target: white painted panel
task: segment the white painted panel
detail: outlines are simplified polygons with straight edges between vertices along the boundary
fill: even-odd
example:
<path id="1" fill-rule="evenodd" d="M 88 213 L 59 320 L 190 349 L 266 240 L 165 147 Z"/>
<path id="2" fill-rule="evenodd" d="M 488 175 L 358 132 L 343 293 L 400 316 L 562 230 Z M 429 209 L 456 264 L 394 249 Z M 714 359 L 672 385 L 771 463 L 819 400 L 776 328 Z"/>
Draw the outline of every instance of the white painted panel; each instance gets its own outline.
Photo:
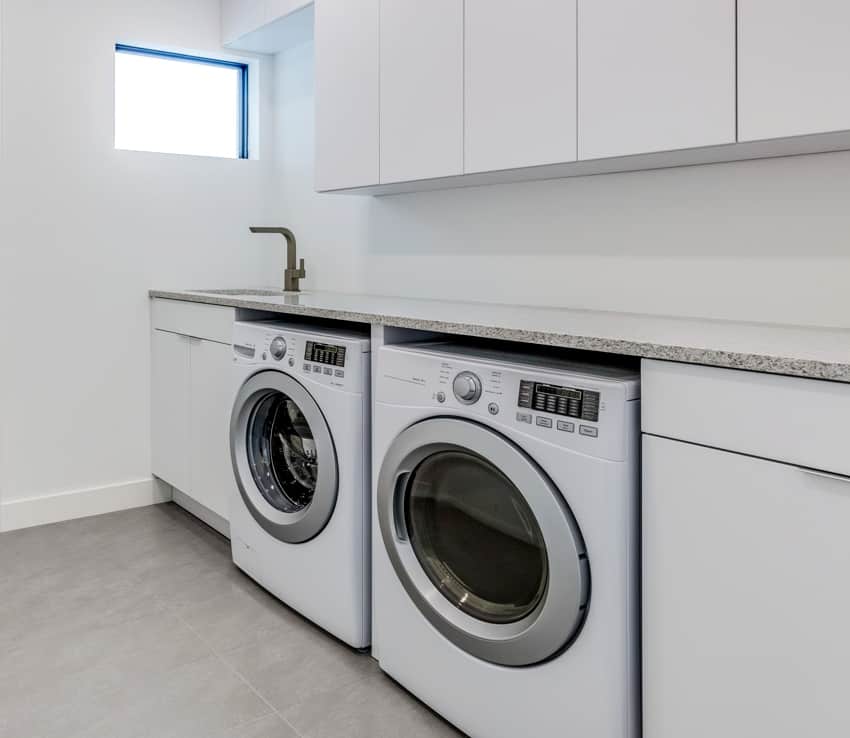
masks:
<path id="1" fill-rule="evenodd" d="M 181 490 L 188 490 L 190 483 L 190 424 L 189 420 L 190 404 L 189 339 L 184 336 L 155 329 L 152 333 L 151 426 L 151 471 L 158 477 Z"/>
<path id="2" fill-rule="evenodd" d="M 151 305 L 151 319 L 153 328 L 224 343 L 231 344 L 235 310 L 228 307 L 164 299 L 153 299 Z"/>
<path id="3" fill-rule="evenodd" d="M 315 11 L 315 116 L 316 155 L 315 174 L 315 189 L 320 191 L 376 184 L 379 180 L 379 42 L 378 38 L 379 0 L 317 0 Z"/>
<path id="4" fill-rule="evenodd" d="M 842 738 L 850 734 L 850 705 L 846 693 L 850 646 L 850 588 L 846 585 L 850 559 L 850 482 L 813 476 L 794 467 L 648 436 L 644 442 L 643 529 L 643 652 L 644 734 L 649 738 L 707 738 L 748 736 Z"/>
<path id="5" fill-rule="evenodd" d="M 190 486 L 181 490 L 210 510 L 227 520 L 230 494 L 234 481 L 229 448 L 229 432 L 230 414 L 233 402 L 232 350 L 230 346 L 209 341 L 192 340 L 190 354 L 190 437 L 191 441 L 190 462 Z"/>
<path id="6" fill-rule="evenodd" d="M 646 360 L 642 362 L 642 428 L 645 432 L 829 471 L 850 475 L 850 459 L 847 424 L 850 413 L 850 384 L 677 363 Z"/>
<path id="7" fill-rule="evenodd" d="M 267 13 L 266 0 L 222 0 L 221 7 L 221 24 L 222 44 L 226 45 L 236 40 L 240 37 L 262 26 L 266 21 Z"/>
<path id="8" fill-rule="evenodd" d="M 589 159 L 713 145 L 735 142 L 735 0 L 579 0 L 578 23 L 579 159 Z"/>
<path id="9" fill-rule="evenodd" d="M 526 0 L 465 0 L 465 172 L 479 172 L 572 161 L 576 159 L 576 1 Z"/>
<path id="10" fill-rule="evenodd" d="M 739 22 L 739 132 L 741 141 L 850 129 L 850 97 L 847 93 L 847 82 L 850 77 L 850 4 L 844 0 L 738 0 Z"/>
<path id="11" fill-rule="evenodd" d="M 463 165 L 463 0 L 382 0 L 380 11 L 380 88 L 381 182 L 395 182 L 461 174 Z"/>

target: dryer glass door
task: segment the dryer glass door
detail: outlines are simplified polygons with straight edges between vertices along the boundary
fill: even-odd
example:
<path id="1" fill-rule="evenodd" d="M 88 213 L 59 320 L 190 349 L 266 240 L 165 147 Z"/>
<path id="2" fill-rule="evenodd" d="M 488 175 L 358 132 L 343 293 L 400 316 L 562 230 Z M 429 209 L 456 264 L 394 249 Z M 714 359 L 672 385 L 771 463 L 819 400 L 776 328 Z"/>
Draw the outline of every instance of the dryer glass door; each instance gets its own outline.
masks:
<path id="1" fill-rule="evenodd" d="M 456 607 L 474 617 L 490 623 L 513 623 L 533 613 L 544 595 L 548 578 L 548 560 L 543 537 L 532 510 L 516 486 L 489 461 L 466 451 L 452 450 L 435 453 L 421 462 L 411 475 L 405 500 L 405 512 L 410 541 L 417 559 L 436 588 Z"/>
<path id="2" fill-rule="evenodd" d="M 378 478 L 378 521 L 387 555 L 403 587 L 423 616 L 450 641 L 472 655 L 499 665 L 516 666 L 535 664 L 557 655 L 575 639 L 587 615 L 591 571 L 579 528 L 567 504 L 546 474 L 523 450 L 498 432 L 464 419 L 440 417 L 421 421 L 403 431 L 388 449 Z"/>
<path id="3" fill-rule="evenodd" d="M 235 476 L 242 500 L 253 517 L 269 534 L 286 543 L 301 543 L 311 539 L 322 531 L 332 515 L 337 497 L 338 473 L 336 453 L 329 428 L 321 411 L 312 395 L 292 377 L 277 371 L 265 371 L 254 375 L 244 384 L 237 396 L 231 419 L 231 455 Z"/>

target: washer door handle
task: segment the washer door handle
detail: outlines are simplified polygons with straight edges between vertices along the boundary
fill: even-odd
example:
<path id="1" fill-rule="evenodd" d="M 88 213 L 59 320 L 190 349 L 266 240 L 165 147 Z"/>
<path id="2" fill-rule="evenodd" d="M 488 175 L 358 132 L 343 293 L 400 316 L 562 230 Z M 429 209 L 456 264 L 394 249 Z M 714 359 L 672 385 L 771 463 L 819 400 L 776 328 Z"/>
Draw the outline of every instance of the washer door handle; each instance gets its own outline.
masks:
<path id="1" fill-rule="evenodd" d="M 411 475 L 410 471 L 399 472 L 394 481 L 393 488 L 393 507 L 394 527 L 397 540 L 404 542 L 408 542 L 408 534 L 404 508 L 407 485 Z"/>

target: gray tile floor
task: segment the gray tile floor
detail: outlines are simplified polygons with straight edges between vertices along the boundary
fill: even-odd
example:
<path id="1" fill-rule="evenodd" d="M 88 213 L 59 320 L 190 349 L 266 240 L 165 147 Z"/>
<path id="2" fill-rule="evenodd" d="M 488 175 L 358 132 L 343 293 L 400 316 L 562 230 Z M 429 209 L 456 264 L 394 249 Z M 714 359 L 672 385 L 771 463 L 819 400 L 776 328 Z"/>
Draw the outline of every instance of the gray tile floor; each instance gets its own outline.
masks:
<path id="1" fill-rule="evenodd" d="M 460 734 L 381 673 L 373 659 L 344 646 L 275 600 L 232 566 L 228 541 L 173 504 L 167 504 L 14 532 L 0 535 L 0 737 L 5 738 L 310 738 L 427 738 Z"/>

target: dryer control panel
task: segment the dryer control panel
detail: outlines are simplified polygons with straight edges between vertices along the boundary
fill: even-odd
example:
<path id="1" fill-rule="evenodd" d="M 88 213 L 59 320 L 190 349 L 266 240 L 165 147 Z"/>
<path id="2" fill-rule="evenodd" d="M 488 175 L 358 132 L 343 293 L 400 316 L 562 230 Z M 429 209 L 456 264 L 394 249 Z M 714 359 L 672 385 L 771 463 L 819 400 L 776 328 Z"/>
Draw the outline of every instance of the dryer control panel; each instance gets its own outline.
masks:
<path id="1" fill-rule="evenodd" d="M 480 351 L 442 344 L 418 344 L 383 347 L 378 353 L 376 396 L 378 403 L 429 408 L 439 415 L 453 414 L 469 417 L 491 426 L 507 429 L 599 457 L 620 460 L 625 455 L 627 404 L 639 400 L 639 374 L 632 370 L 493 351 Z"/>

